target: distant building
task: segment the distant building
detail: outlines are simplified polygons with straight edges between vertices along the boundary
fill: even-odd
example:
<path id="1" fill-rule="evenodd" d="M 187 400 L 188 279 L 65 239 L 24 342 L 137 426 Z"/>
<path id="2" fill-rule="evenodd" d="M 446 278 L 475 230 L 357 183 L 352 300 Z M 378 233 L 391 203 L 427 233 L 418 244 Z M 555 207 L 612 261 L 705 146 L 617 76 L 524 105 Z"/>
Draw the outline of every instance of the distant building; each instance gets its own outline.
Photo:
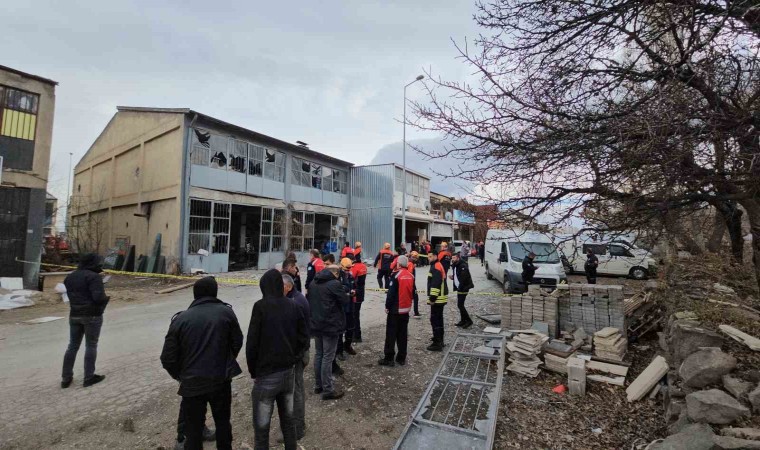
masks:
<path id="1" fill-rule="evenodd" d="M 55 102 L 55 88 L 58 84 L 54 81 L 0 65 L 0 156 L 2 160 L 2 176 L 0 180 L 0 277 L 22 277 L 26 288 L 36 287 L 40 265 L 17 262 L 16 259 L 39 263 L 42 249 L 47 187 Z"/>
<path id="2" fill-rule="evenodd" d="M 294 251 L 302 263 L 306 263 L 309 248 L 317 248 L 337 253 L 347 237 L 349 197 L 349 176 L 352 164 L 309 149 L 306 144 L 296 145 L 187 109 L 118 107 L 117 112 L 75 168 L 69 234 L 71 243 L 103 252 L 109 247 L 135 245 L 137 254 L 149 255 L 157 234 L 162 234 L 161 254 L 166 256 L 167 266 L 187 271 L 196 267 L 210 273 L 249 268 L 268 268 L 283 260 L 285 252 Z"/>
<path id="3" fill-rule="evenodd" d="M 43 236 L 52 236 L 56 235 L 56 219 L 58 206 L 57 202 L 57 198 L 52 195 L 48 192 L 46 193 L 45 210 L 45 216 L 43 226 Z"/>

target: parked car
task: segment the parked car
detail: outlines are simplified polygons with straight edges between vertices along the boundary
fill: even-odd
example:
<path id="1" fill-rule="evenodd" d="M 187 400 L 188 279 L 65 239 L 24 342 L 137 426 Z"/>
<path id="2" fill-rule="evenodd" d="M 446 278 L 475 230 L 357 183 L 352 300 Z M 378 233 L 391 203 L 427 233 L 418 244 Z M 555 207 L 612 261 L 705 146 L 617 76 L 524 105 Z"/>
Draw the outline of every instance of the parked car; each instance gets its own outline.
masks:
<path id="1" fill-rule="evenodd" d="M 628 276 L 640 280 L 645 279 L 656 274 L 657 268 L 656 261 L 648 251 L 634 246 L 626 241 L 614 240 L 609 242 L 601 241 L 586 241 L 580 244 L 573 238 L 560 244 L 562 254 L 566 260 L 566 265 L 571 272 L 585 273 L 584 266 L 587 258 L 586 253 L 590 248 L 600 261 L 597 270 L 597 274 L 602 275 Z"/>
<path id="2" fill-rule="evenodd" d="M 534 262 L 537 267 L 533 282 L 544 288 L 552 290 L 559 284 L 567 283 L 567 278 L 557 249 L 550 237 L 542 233 L 519 230 L 488 230 L 485 245 L 485 262 L 487 279 L 495 279 L 501 282 L 504 293 L 517 293 L 527 291 L 527 286 L 522 283 L 522 260 L 531 252 L 537 254 Z"/>

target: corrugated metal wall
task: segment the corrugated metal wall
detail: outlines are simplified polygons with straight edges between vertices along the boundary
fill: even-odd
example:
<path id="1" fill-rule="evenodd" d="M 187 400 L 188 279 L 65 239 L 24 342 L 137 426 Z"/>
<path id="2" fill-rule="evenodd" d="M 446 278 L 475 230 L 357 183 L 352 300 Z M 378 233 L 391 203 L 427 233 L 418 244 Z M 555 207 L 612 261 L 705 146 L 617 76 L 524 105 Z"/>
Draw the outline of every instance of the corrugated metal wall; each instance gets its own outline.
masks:
<path id="1" fill-rule="evenodd" d="M 356 241 L 362 242 L 364 259 L 373 258 L 385 242 L 392 243 L 394 230 L 393 209 L 393 199 L 394 165 L 389 165 L 352 167 L 351 172 L 351 193 L 349 223 L 349 236 L 352 243 Z"/>

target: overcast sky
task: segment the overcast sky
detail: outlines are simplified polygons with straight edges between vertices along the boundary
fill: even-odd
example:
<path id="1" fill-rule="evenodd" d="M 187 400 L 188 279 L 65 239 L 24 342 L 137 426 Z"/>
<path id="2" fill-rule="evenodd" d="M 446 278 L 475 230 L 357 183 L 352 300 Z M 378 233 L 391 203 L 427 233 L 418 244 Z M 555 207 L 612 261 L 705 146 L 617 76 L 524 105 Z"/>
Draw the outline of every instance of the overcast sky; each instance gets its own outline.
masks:
<path id="1" fill-rule="evenodd" d="M 472 20 L 475 0 L 269 2 L 183 1 L 79 1 L 73 2 L 29 0 L 4 4 L 0 64 L 58 81 L 49 191 L 62 200 L 66 195 L 70 151 L 75 165 L 115 112 L 117 105 L 169 107 L 187 107 L 289 142 L 304 140 L 311 148 L 358 164 L 370 163 L 380 148 L 402 140 L 403 85 L 428 68 L 450 80 L 466 78 L 470 70 L 458 61 L 451 40 L 473 39 L 478 31 Z M 408 140 L 435 137 L 407 128 Z M 409 98 L 422 98 L 421 85 L 410 87 Z"/>

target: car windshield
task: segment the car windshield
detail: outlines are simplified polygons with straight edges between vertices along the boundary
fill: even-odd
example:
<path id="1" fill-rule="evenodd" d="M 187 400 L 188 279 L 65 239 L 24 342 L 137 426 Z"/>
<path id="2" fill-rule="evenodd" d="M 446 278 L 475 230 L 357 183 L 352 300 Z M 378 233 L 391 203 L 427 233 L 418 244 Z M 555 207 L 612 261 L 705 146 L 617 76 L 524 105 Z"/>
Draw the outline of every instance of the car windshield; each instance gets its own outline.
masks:
<path id="1" fill-rule="evenodd" d="M 549 243 L 513 242 L 509 242 L 509 250 L 512 260 L 520 262 L 526 257 L 528 253 L 533 252 L 536 256 L 534 262 L 537 263 L 542 263 L 555 264 L 561 261 L 554 245 Z"/>

